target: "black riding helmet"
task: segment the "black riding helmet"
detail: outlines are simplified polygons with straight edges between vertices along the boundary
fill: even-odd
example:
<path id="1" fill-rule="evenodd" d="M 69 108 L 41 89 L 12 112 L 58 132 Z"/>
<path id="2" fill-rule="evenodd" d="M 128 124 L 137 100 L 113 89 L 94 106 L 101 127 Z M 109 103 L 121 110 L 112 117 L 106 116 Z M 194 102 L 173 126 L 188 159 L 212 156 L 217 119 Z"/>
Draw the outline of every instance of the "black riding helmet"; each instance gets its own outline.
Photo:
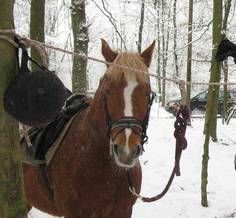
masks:
<path id="1" fill-rule="evenodd" d="M 60 79 L 55 75 L 55 72 L 51 71 L 44 67 L 38 64 L 38 63 L 28 56 L 27 50 L 21 45 L 22 52 L 22 56 L 21 67 L 19 67 L 19 72 L 16 77 L 11 83 L 7 89 L 4 95 L 4 104 L 5 110 L 17 120 L 22 123 L 26 125 L 33 126 L 40 126 L 44 125 L 53 120 L 60 111 L 63 106 L 67 96 L 67 91 Z M 31 72 L 28 67 L 28 62 L 29 60 L 35 63 L 39 67 L 40 68 L 36 71 Z"/>

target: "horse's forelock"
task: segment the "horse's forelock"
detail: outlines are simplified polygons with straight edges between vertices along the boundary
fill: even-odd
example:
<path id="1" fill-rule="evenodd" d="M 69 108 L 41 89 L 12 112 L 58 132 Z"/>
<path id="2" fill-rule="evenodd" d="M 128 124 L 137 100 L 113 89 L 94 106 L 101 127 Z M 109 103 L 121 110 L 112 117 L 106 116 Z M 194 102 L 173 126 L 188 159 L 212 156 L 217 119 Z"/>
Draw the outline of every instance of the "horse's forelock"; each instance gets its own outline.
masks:
<path id="1" fill-rule="evenodd" d="M 149 81 L 148 70 L 147 66 L 146 66 L 142 60 L 142 59 L 139 54 L 132 53 L 128 53 L 124 52 L 125 53 L 119 53 L 114 62 L 115 65 L 111 65 L 107 70 L 105 74 L 108 77 L 113 80 L 118 81 L 122 80 L 125 77 L 126 80 L 134 80 L 141 83 L 146 83 Z M 121 65 L 120 67 L 116 65 Z M 122 66 L 126 66 L 124 67 L 122 67 Z"/>

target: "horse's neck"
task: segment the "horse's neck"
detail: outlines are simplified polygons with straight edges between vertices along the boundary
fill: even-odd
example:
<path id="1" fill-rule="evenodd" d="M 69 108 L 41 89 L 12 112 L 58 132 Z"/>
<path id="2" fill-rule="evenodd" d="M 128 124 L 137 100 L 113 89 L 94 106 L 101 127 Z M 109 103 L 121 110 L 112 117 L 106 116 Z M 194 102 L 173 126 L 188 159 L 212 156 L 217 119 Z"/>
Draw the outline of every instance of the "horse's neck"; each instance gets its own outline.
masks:
<path id="1" fill-rule="evenodd" d="M 109 167 L 110 158 L 109 153 L 110 145 L 109 138 L 107 135 L 107 131 L 104 103 L 103 95 L 101 94 L 96 93 L 92 103 L 85 119 L 85 121 L 87 128 L 85 128 L 89 131 L 86 133 L 88 136 L 89 140 L 88 145 L 90 148 L 90 155 L 93 155 L 94 160 L 93 161 L 97 167 L 102 166 L 99 164 L 104 164 L 105 162 L 105 166 Z"/>
<path id="2" fill-rule="evenodd" d="M 87 116 L 88 122 L 90 126 L 90 129 L 95 130 L 92 132 L 96 132 L 97 136 L 97 137 L 106 138 L 107 138 L 108 141 L 107 134 L 107 130 L 105 113 L 104 100 L 104 95 L 101 93 L 103 92 L 97 91 L 99 92 L 95 94 L 95 97 L 92 104 Z"/>

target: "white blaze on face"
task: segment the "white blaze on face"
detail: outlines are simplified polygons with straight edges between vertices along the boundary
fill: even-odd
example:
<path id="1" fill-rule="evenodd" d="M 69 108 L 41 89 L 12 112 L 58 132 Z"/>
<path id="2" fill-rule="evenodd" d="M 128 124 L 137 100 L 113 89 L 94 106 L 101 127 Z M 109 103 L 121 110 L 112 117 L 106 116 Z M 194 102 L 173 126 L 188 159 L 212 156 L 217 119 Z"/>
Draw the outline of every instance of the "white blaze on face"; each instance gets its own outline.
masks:
<path id="1" fill-rule="evenodd" d="M 127 117 L 127 116 L 132 118 L 133 114 L 132 95 L 134 90 L 138 83 L 134 80 L 129 80 L 127 81 L 127 85 L 124 89 L 124 116 Z M 129 148 L 128 141 L 129 143 L 129 138 L 132 132 L 131 129 L 125 129 L 126 141 L 125 147 L 125 151 L 128 155 L 129 153 Z"/>
<path id="2" fill-rule="evenodd" d="M 132 98 L 132 94 L 134 90 L 138 83 L 137 82 L 133 80 L 129 80 L 128 82 L 127 80 L 127 85 L 124 89 L 124 107 L 125 105 L 124 112 L 124 116 L 128 116 L 132 117 L 133 115 L 133 111 Z"/>

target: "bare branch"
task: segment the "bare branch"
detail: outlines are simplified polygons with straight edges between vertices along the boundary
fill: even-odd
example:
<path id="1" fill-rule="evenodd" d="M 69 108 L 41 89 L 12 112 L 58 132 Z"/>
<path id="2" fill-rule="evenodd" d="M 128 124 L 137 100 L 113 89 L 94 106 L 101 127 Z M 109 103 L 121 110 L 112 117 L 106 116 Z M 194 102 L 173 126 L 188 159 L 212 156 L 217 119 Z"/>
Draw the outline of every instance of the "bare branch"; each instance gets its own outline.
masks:
<path id="1" fill-rule="evenodd" d="M 95 0 L 92 0 L 92 1 L 101 12 L 107 17 L 114 28 L 116 32 L 121 40 L 123 44 L 125 49 L 127 49 L 125 41 L 122 36 L 118 30 L 118 29 L 114 21 L 113 22 L 113 18 L 112 18 L 104 12 L 102 8 L 97 4 Z"/>

